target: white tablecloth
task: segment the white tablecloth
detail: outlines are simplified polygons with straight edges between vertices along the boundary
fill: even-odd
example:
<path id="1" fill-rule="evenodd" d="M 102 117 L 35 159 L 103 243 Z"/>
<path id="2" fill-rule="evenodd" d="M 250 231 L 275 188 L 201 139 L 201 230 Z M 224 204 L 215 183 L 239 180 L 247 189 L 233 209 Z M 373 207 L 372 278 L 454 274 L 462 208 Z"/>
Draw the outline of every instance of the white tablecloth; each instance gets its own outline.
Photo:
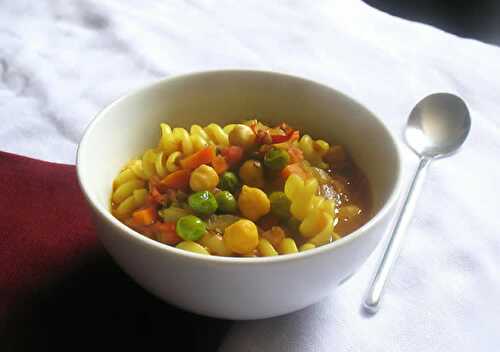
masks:
<path id="1" fill-rule="evenodd" d="M 460 94 L 469 105 L 473 121 L 470 137 L 460 154 L 432 165 L 399 261 L 391 277 L 381 311 L 374 317 L 365 316 L 360 309 L 361 298 L 375 265 L 376 255 L 372 256 L 360 272 L 321 303 L 291 315 L 263 321 L 235 323 L 222 346 L 223 351 L 494 351 L 500 346 L 500 221 L 498 201 L 500 194 L 500 48 L 456 37 L 431 27 L 402 20 L 379 12 L 358 1 L 208 1 L 67 1 L 34 0 L 0 2 L 0 149 L 47 160 L 74 163 L 77 144 L 85 127 L 98 110 L 120 95 L 161 77 L 198 70 L 222 68 L 245 68 L 275 70 L 315 79 L 346 92 L 381 116 L 394 131 L 400 131 L 412 106 L 422 97 L 431 92 L 446 91 Z M 416 156 L 405 152 L 405 169 L 408 176 L 416 165 Z"/>

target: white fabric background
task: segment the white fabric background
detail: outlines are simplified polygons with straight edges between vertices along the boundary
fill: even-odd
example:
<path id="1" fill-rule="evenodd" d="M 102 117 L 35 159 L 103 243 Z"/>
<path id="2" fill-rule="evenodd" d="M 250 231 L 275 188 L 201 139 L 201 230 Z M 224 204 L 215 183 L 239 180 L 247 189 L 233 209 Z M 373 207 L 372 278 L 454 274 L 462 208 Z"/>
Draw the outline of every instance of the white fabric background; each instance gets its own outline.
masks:
<path id="1" fill-rule="evenodd" d="M 198 70 L 222 68 L 247 68 L 273 70 L 308 77 L 338 88 L 362 102 L 384 119 L 393 131 L 401 131 L 411 107 L 422 97 L 436 91 L 454 92 L 462 96 L 469 105 L 473 121 L 470 137 L 460 154 L 432 165 L 399 261 L 388 286 L 382 310 L 375 317 L 366 317 L 360 310 L 361 298 L 376 262 L 376 255 L 372 256 L 360 272 L 323 302 L 295 314 L 263 321 L 235 323 L 222 347 L 223 351 L 494 351 L 500 344 L 500 220 L 498 203 L 500 176 L 500 48 L 456 37 L 431 27 L 406 21 L 378 12 L 357 0 L 341 1 L 185 1 L 39 1 L 0 1 L 0 149 L 52 161 L 73 163 L 77 144 L 85 127 L 96 112 L 118 96 L 161 77 Z M 416 166 L 417 158 L 406 150 L 404 167 L 408 175 Z"/>

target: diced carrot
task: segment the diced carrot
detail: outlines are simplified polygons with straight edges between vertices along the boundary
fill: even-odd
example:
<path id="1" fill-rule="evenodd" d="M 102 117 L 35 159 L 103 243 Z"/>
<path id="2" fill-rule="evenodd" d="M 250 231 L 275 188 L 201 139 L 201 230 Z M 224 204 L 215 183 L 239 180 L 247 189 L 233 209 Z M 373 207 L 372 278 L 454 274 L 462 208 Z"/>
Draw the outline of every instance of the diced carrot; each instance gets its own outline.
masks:
<path id="1" fill-rule="evenodd" d="M 149 207 L 142 209 L 138 210 L 133 213 L 132 217 L 134 220 L 134 222 L 140 225 L 150 225 L 154 223 L 156 221 L 157 215 L 156 209 L 153 207 Z"/>
<path id="2" fill-rule="evenodd" d="M 215 151 L 213 147 L 206 147 L 191 155 L 181 160 L 180 164 L 183 169 L 188 169 L 192 170 L 195 169 L 201 165 L 206 164 L 210 164 L 215 156 Z"/>
<path id="3" fill-rule="evenodd" d="M 290 162 L 293 163 L 297 163 L 303 160 L 304 158 L 302 150 L 300 148 L 293 146 L 292 146 L 288 148 L 288 153 L 290 157 Z"/>
<path id="4" fill-rule="evenodd" d="M 178 243 L 182 241 L 182 240 L 178 235 L 175 230 L 176 226 L 176 222 L 166 222 L 164 223 L 158 222 L 152 225 L 152 229 L 155 235 L 157 240 L 163 243 L 173 245 Z"/>
<path id="5" fill-rule="evenodd" d="M 241 160 L 243 156 L 243 150 L 241 147 L 237 146 L 231 146 L 221 149 L 221 153 L 225 158 L 229 166 L 233 166 L 239 163 Z"/>
<path id="6" fill-rule="evenodd" d="M 226 160 L 223 156 L 217 156 L 212 159 L 212 166 L 216 172 L 219 175 L 225 172 L 229 167 L 229 166 Z"/>
<path id="7" fill-rule="evenodd" d="M 188 189 L 190 176 L 191 171 L 186 169 L 182 169 L 173 172 L 165 177 L 160 183 L 163 188 L 167 188 L 179 190 L 180 189 Z"/>
<path id="8" fill-rule="evenodd" d="M 284 180 L 286 180 L 291 174 L 295 174 L 299 176 L 304 179 L 308 179 L 308 175 L 300 163 L 293 163 L 295 164 L 290 164 L 288 165 L 282 170 L 281 175 Z"/>

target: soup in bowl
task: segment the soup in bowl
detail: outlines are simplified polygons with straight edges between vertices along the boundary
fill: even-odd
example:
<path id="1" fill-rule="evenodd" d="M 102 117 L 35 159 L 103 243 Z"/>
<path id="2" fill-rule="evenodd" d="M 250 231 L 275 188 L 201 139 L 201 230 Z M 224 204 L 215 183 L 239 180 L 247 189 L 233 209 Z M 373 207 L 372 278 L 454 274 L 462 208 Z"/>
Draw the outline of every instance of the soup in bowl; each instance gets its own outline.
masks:
<path id="1" fill-rule="evenodd" d="M 171 304 L 196 313 L 228 319 L 254 319 L 271 317 L 295 311 L 318 301 L 355 272 L 378 244 L 390 219 L 400 187 L 401 167 L 397 143 L 382 122 L 364 107 L 336 90 L 308 80 L 275 73 L 255 71 L 214 71 L 169 78 L 153 84 L 116 101 L 102 111 L 89 126 L 79 146 L 77 168 L 80 185 L 94 213 L 98 234 L 104 245 L 119 265 L 144 288 Z"/>

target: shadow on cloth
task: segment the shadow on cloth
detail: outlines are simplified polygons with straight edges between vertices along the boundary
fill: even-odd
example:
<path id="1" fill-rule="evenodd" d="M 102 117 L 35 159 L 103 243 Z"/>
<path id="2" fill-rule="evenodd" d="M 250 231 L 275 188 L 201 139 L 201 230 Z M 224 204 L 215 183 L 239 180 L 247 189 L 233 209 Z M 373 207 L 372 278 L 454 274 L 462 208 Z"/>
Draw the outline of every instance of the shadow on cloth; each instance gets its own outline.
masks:
<path id="1" fill-rule="evenodd" d="M 163 302 L 150 294 L 136 284 L 118 268 L 111 258 L 105 253 L 94 253 L 86 256 L 82 265 L 55 282 L 49 283 L 28 298 L 19 299 L 14 307 L 9 308 L 10 313 L 6 322 L 3 336 L 0 345 L 2 351 L 33 351 L 86 350 L 109 347 L 113 350 L 135 348 L 146 350 L 157 346 L 165 350 L 169 350 L 181 342 L 183 351 L 211 351 L 216 350 L 231 322 L 199 316 L 182 311 Z"/>

